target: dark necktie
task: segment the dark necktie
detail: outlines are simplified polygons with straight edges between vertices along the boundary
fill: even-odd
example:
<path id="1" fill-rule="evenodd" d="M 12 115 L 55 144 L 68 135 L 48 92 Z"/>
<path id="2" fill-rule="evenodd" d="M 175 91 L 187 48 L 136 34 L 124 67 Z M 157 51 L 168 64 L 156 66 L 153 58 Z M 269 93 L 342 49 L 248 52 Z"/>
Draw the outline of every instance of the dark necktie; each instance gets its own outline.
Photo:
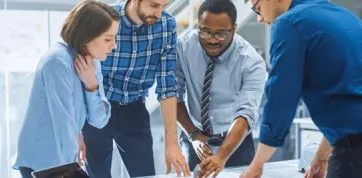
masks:
<path id="1" fill-rule="evenodd" d="M 212 81 L 214 66 L 217 59 L 210 59 L 208 64 L 207 69 L 205 73 L 205 77 L 204 79 L 202 92 L 201 107 L 201 122 L 204 135 L 205 134 L 210 135 L 213 133 L 213 129 L 210 121 L 209 112 L 209 107 L 210 93 L 210 89 Z"/>

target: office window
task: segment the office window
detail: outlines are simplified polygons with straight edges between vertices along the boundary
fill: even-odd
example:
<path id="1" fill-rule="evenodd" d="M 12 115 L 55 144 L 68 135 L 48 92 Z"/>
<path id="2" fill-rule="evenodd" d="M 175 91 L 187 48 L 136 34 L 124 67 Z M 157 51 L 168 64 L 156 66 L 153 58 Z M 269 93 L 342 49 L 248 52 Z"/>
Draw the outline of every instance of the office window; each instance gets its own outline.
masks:
<path id="1" fill-rule="evenodd" d="M 50 22 L 49 26 L 50 30 L 49 28 L 50 45 L 52 45 L 61 40 L 60 34 L 61 30 L 61 28 L 65 20 L 65 19 L 68 14 L 68 12 L 58 11 L 53 11 L 49 12 L 49 19 L 50 17 L 49 24 Z"/>
<path id="2" fill-rule="evenodd" d="M 48 15 L 48 11 L 29 11 L 7 10 L 0 10 L 0 22 L 7 22 L 2 26 L 0 36 L 0 72 L 3 76 L 0 82 L 0 90 L 3 94 L 0 97 L 1 108 L 4 114 L 0 114 L 1 120 L 1 125 L 0 136 L 2 147 L 6 149 L 1 151 L 1 177 L 12 178 L 16 178 L 20 177 L 18 172 L 11 169 L 16 157 L 17 141 L 20 129 L 23 122 L 28 100 L 34 71 L 41 56 L 48 48 L 49 42 Z"/>
<path id="3" fill-rule="evenodd" d="M 5 84 L 5 80 L 4 73 L 2 72 L 0 72 L 0 177 L 6 177 L 5 171 L 4 168 L 5 167 L 7 162 L 6 159 L 6 151 L 5 142 L 6 138 L 4 133 L 2 132 L 6 129 L 5 126 Z"/>

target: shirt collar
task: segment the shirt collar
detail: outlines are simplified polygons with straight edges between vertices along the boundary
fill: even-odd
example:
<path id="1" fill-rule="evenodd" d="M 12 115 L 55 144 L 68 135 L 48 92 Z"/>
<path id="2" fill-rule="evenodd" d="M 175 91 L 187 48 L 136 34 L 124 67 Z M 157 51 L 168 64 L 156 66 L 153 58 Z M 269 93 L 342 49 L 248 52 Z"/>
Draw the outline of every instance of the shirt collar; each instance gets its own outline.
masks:
<path id="1" fill-rule="evenodd" d="M 121 6 L 120 11 L 120 15 L 123 21 L 129 29 L 130 28 L 135 29 L 140 28 L 144 25 L 143 24 L 139 24 L 139 25 L 134 23 L 128 16 L 126 13 L 126 10 L 125 9 L 127 5 L 130 1 L 128 1 L 124 3 Z"/>
<path id="2" fill-rule="evenodd" d="M 230 58 L 231 54 L 234 52 L 235 46 L 235 33 L 233 37 L 231 44 L 228 47 L 218 58 L 219 62 L 222 62 Z"/>
<path id="3" fill-rule="evenodd" d="M 315 2 L 322 1 L 328 1 L 326 0 L 292 0 L 290 7 L 289 5 L 289 10 L 300 4 L 303 4 L 309 1 Z"/>

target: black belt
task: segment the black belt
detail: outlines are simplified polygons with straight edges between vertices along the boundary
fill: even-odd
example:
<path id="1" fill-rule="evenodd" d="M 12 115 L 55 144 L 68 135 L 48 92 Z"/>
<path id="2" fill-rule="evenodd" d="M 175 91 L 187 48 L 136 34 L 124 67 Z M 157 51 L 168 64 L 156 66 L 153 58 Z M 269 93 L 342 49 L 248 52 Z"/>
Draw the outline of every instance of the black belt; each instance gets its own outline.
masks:
<path id="1" fill-rule="evenodd" d="M 353 147 L 362 146 L 362 134 L 357 134 L 355 135 L 348 135 L 344 137 L 338 141 L 337 142 L 337 143 L 333 145 L 336 147 L 347 147 L 351 148 Z"/>
<path id="2" fill-rule="evenodd" d="M 109 101 L 111 104 L 119 107 L 120 106 L 134 105 L 137 104 L 144 104 L 144 103 L 143 99 L 139 99 L 141 100 L 138 100 L 134 102 L 125 104 L 115 101 Z"/>

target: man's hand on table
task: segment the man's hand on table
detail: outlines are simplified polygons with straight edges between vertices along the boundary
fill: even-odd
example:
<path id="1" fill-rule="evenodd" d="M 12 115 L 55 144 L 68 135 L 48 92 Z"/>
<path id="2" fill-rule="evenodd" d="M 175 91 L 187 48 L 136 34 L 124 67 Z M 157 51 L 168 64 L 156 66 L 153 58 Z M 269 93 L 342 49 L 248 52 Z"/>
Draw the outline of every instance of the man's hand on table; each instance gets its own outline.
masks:
<path id="1" fill-rule="evenodd" d="M 312 161 L 311 165 L 307 170 L 305 174 L 304 178 L 325 178 L 327 174 L 327 170 L 328 164 L 327 160 L 319 160 L 315 158 Z"/>
<path id="2" fill-rule="evenodd" d="M 226 161 L 226 159 L 221 158 L 218 154 L 211 156 L 202 161 L 200 165 L 200 172 L 198 176 L 199 178 L 211 176 L 210 175 L 214 178 L 224 169 Z"/>
<path id="3" fill-rule="evenodd" d="M 212 156 L 212 154 L 211 150 L 207 144 L 206 142 L 208 138 L 207 136 L 202 134 L 201 132 L 198 132 L 191 136 L 190 141 L 191 142 L 194 149 L 198 157 L 201 161 L 203 161 L 207 158 L 211 156 Z"/>
<path id="4" fill-rule="evenodd" d="M 251 165 L 250 165 L 245 172 L 243 172 L 240 176 L 240 178 L 261 178 L 263 172 L 263 168 L 262 167 L 258 167 Z"/>

